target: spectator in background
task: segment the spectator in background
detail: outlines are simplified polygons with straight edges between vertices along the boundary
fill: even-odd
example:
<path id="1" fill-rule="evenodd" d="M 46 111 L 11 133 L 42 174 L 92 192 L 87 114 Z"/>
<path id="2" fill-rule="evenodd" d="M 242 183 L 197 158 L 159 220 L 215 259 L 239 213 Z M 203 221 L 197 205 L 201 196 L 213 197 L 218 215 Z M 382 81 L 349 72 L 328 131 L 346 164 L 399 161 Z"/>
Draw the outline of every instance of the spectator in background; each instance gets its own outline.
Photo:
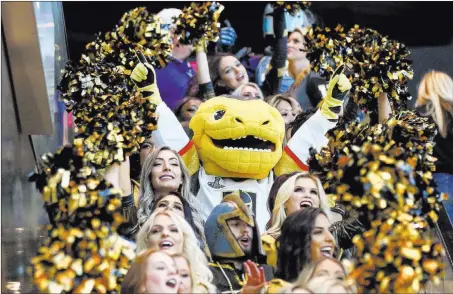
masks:
<path id="1" fill-rule="evenodd" d="M 308 10 L 302 10 L 293 15 L 285 11 L 284 15 L 287 32 L 291 33 L 297 28 L 304 28 L 315 23 L 316 17 Z M 263 20 L 263 32 L 266 44 L 270 44 L 275 36 L 273 25 L 274 20 L 273 15 L 274 11 L 271 4 L 268 4 L 265 8 Z M 256 68 L 256 75 L 255 82 L 261 86 L 265 76 L 265 72 L 266 72 L 271 59 L 272 54 L 270 46 L 265 49 L 265 52 L 269 55 L 262 58 Z M 291 76 L 288 71 L 288 61 L 285 66 L 286 68 L 283 74 L 280 88 L 278 92 L 283 93 L 291 89 L 294 82 L 294 77 Z"/>
<path id="2" fill-rule="evenodd" d="M 295 81 L 291 88 L 290 93 L 299 103 L 304 110 L 307 110 L 316 107 L 325 95 L 327 82 L 318 75 L 311 71 L 310 61 L 306 57 L 304 34 L 304 29 L 297 28 L 288 36 L 288 49 L 287 58 L 289 62 L 288 67 L 288 71 L 290 75 Z"/>
<path id="3" fill-rule="evenodd" d="M 155 69 L 157 82 L 158 87 L 163 101 L 165 101 L 168 107 L 173 110 L 177 107 L 179 101 L 185 97 L 192 84 L 192 80 L 196 76 L 196 72 L 191 66 L 188 59 L 191 55 L 194 48 L 192 45 L 185 45 L 181 44 L 176 36 L 172 35 L 173 49 L 171 59 L 167 66 L 161 69 Z M 173 30 L 172 24 L 173 20 L 172 17 L 178 17 L 182 11 L 174 8 L 167 9 L 164 9 L 157 14 L 161 18 L 164 25 L 166 27 L 171 31 Z M 221 45 L 230 46 L 235 43 L 236 34 L 233 28 L 230 27 L 226 28 L 222 28 L 219 42 Z M 197 60 L 198 69 L 200 67 Z"/>
<path id="4" fill-rule="evenodd" d="M 192 137 L 192 133 L 188 126 L 189 126 L 189 124 L 190 120 L 198 109 L 199 105 L 203 102 L 201 98 L 195 97 L 191 97 L 189 96 L 184 98 L 174 112 L 177 118 L 181 123 L 181 124 L 189 137 Z"/>
<path id="5" fill-rule="evenodd" d="M 285 127 L 292 123 L 298 114 L 302 112 L 302 109 L 299 103 L 295 99 L 291 97 L 287 94 L 278 94 L 267 99 L 268 104 L 276 108 L 281 114 L 285 122 Z"/>
<path id="6" fill-rule="evenodd" d="M 437 172 L 432 175 L 437 185 L 440 192 L 448 193 L 449 198 L 447 207 L 447 211 L 452 217 L 453 213 L 453 146 L 453 81 L 451 77 L 443 72 L 435 71 L 431 71 L 424 76 L 419 86 L 418 94 L 418 98 L 416 102 L 416 107 L 426 116 L 431 116 L 434 120 L 438 128 L 438 133 L 434 140 L 435 144 L 433 152 L 434 157 L 438 159 L 435 163 Z"/>
<path id="7" fill-rule="evenodd" d="M 233 96 L 237 96 L 250 97 L 257 98 L 263 100 L 264 98 L 263 94 L 261 90 L 257 84 L 250 82 L 247 83 L 242 85 L 237 88 L 236 89 L 232 94 Z"/>
<path id="8" fill-rule="evenodd" d="M 193 76 L 195 76 L 195 72 L 190 65 L 188 61 L 189 56 L 192 54 L 193 46 L 189 45 L 182 45 L 179 41 L 176 36 L 172 35 L 173 48 L 171 61 L 163 69 L 155 69 L 157 78 L 157 82 L 160 92 L 162 98 L 166 103 L 170 109 L 174 109 L 176 106 L 178 101 L 184 97 L 190 85 Z M 172 31 L 173 29 L 172 25 L 173 17 L 178 17 L 182 11 L 174 8 L 167 8 L 169 9 L 164 9 L 157 14 L 162 20 L 165 27 Z"/>
<path id="9" fill-rule="evenodd" d="M 234 55 L 230 53 L 219 53 L 209 58 L 209 71 L 210 79 L 217 95 L 227 94 L 231 94 L 240 86 L 246 84 L 250 81 L 247 70 L 238 58 Z M 283 7 L 272 12 L 274 36 L 273 45 L 274 52 L 270 62 L 271 66 L 270 71 L 265 74 L 266 78 L 262 84 L 261 90 L 267 95 L 276 94 L 280 89 L 284 67 L 286 62 L 286 45 L 287 41 L 284 12 Z"/>

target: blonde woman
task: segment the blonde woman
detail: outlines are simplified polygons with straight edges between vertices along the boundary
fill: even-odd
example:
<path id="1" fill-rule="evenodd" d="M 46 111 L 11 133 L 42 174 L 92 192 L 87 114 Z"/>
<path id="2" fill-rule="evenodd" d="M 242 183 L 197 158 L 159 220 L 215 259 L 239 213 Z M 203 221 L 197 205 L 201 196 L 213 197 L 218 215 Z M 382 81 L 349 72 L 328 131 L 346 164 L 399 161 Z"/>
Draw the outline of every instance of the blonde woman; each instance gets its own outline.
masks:
<path id="1" fill-rule="evenodd" d="M 180 216 L 168 210 L 154 212 L 143 225 L 137 235 L 137 252 L 139 253 L 148 249 L 159 249 L 171 255 L 176 254 L 184 254 L 189 260 L 193 277 L 194 292 L 199 293 L 212 293 L 216 288 L 211 284 L 213 277 L 211 272 L 208 266 L 208 262 L 203 252 L 198 245 L 198 241 L 190 225 Z"/>
<path id="2" fill-rule="evenodd" d="M 297 115 L 303 111 L 299 103 L 293 98 L 287 94 L 278 94 L 268 98 L 266 102 L 270 105 L 274 107 L 279 111 L 283 118 L 285 122 L 285 127 L 292 123 Z"/>
<path id="3" fill-rule="evenodd" d="M 190 261 L 189 258 L 182 254 L 174 254 L 172 256 L 175 263 L 176 268 L 178 276 L 180 281 L 180 285 L 178 293 L 181 294 L 186 294 L 193 293 L 197 290 L 194 287 L 195 285 L 191 269 Z"/>
<path id="4" fill-rule="evenodd" d="M 447 210 L 453 216 L 453 207 L 451 206 L 453 194 L 453 102 L 453 81 L 451 77 L 443 72 L 435 71 L 431 71 L 424 76 L 419 86 L 418 95 L 416 106 L 424 116 L 431 116 L 434 120 L 438 128 L 438 133 L 434 140 L 435 144 L 433 152 L 434 156 L 438 159 L 436 162 L 436 172 L 433 177 L 437 184 L 439 191 L 449 195 Z"/>
<path id="5" fill-rule="evenodd" d="M 345 280 L 347 274 L 342 264 L 336 259 L 328 257 L 324 257 L 324 258 L 316 262 L 311 264 L 303 269 L 294 285 L 301 288 L 307 288 L 309 281 L 314 278 L 319 277 L 326 277 L 332 279 Z"/>
<path id="6" fill-rule="evenodd" d="M 310 207 L 321 208 L 330 219 L 332 219 L 332 214 L 329 209 L 334 205 L 329 202 L 321 183 L 317 177 L 307 172 L 293 172 L 293 173 L 282 175 L 276 178 L 269 194 L 268 203 L 268 208 L 271 214 L 271 218 L 267 225 L 267 231 L 261 236 L 262 244 L 267 256 L 267 264 L 276 267 L 277 263 L 277 246 L 276 241 L 281 232 L 281 227 L 287 216 L 305 207 Z"/>
<path id="7" fill-rule="evenodd" d="M 264 98 L 262 91 L 256 83 L 249 82 L 247 83 L 242 85 L 235 89 L 233 93 L 231 94 L 234 96 L 251 97 L 256 98 L 263 100 Z"/>
<path id="8" fill-rule="evenodd" d="M 336 279 L 332 279 L 327 277 L 316 277 L 309 281 L 307 286 L 308 290 L 312 291 L 312 293 L 321 294 L 329 293 L 342 294 L 352 294 L 357 293 L 355 287 L 349 285 L 344 281 Z"/>

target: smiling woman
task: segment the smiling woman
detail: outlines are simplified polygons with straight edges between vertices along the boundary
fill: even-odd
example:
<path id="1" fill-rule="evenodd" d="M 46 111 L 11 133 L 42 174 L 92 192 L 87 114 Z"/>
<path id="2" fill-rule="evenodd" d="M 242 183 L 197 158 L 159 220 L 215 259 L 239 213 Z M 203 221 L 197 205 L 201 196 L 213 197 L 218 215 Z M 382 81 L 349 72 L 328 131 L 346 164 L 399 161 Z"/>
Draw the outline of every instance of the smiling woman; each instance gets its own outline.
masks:
<path id="1" fill-rule="evenodd" d="M 200 205 L 193 195 L 190 194 L 190 178 L 184 163 L 178 153 L 168 147 L 164 146 L 157 150 L 147 157 L 143 165 L 140 182 L 140 188 L 139 207 L 137 213 L 138 222 L 134 231 L 138 231 L 139 227 L 143 225 L 150 216 L 154 209 L 156 200 L 175 192 L 181 196 L 180 198 L 185 200 L 183 204 L 187 204 L 187 211 L 184 211 L 184 216 L 191 216 L 187 220 L 192 226 L 203 247 L 205 242 L 204 239 L 203 228 L 199 212 Z"/>
<path id="2" fill-rule="evenodd" d="M 325 257 L 332 257 L 334 251 L 335 243 L 333 235 L 329 231 L 331 224 L 325 213 L 319 208 L 308 207 L 302 210 L 298 211 L 287 217 L 282 226 L 281 234 L 277 241 L 281 244 L 278 253 L 276 276 L 277 277 L 286 281 L 294 282 L 303 268 Z"/>
<path id="3" fill-rule="evenodd" d="M 330 218 L 330 205 L 321 183 L 317 177 L 307 172 L 296 172 L 283 175 L 276 179 L 269 194 L 268 203 L 268 209 L 271 214 L 271 218 L 266 226 L 267 230 L 262 237 L 263 247 L 266 252 L 268 264 L 275 267 L 277 264 L 277 254 L 276 239 L 281 235 L 281 228 L 287 216 L 299 210 L 309 207 L 322 208 Z"/>
<path id="4" fill-rule="evenodd" d="M 183 254 L 189 258 L 189 262 L 192 267 L 194 286 L 195 284 L 195 293 L 200 293 L 213 292 L 214 287 L 211 283 L 212 279 L 212 274 L 209 270 L 207 260 L 203 252 L 198 245 L 198 241 L 190 225 L 180 216 L 168 210 L 154 212 L 143 225 L 137 235 L 137 252 L 141 252 L 148 249 L 154 249 L 161 250 L 169 254 Z"/>

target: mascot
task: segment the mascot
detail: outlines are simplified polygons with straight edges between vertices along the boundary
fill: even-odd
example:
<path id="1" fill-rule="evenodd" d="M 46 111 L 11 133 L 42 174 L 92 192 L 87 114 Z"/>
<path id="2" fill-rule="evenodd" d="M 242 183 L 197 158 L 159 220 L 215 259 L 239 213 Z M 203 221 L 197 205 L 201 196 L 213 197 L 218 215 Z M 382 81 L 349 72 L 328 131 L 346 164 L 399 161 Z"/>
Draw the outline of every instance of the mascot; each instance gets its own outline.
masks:
<path id="1" fill-rule="evenodd" d="M 259 229 L 263 232 L 270 215 L 267 209 L 267 198 L 275 176 L 294 171 L 308 171 L 307 160 L 310 156 L 308 148 L 313 147 L 319 150 L 328 142 L 324 134 L 336 125 L 346 92 L 350 89 L 351 85 L 346 77 L 342 72 L 344 67 L 339 67 L 332 76 L 323 102 L 318 111 L 298 130 L 290 141 L 283 147 L 285 128 L 283 119 L 277 110 L 262 100 L 228 96 L 219 96 L 202 103 L 188 126 L 193 130 L 194 135 L 191 141 L 174 114 L 161 99 L 156 82 L 154 69 L 140 52 L 136 52 L 140 61 L 131 74 L 131 78 L 137 85 L 143 95 L 157 105 L 156 111 L 159 116 L 157 130 L 152 133 L 157 146 L 167 145 L 180 153 L 192 177 L 191 190 L 201 203 L 202 216 L 205 221 L 214 207 L 221 203 L 223 197 L 241 189 L 252 197 L 253 209 Z"/>

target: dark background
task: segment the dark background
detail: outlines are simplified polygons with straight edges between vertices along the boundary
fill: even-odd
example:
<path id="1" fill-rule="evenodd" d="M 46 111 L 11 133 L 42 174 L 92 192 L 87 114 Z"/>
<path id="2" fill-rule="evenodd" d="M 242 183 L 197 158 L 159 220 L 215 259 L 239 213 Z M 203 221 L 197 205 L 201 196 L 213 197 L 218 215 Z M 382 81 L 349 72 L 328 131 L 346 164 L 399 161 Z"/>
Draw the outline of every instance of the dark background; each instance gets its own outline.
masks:
<path id="1" fill-rule="evenodd" d="M 348 28 L 358 23 L 362 27 L 366 26 L 376 30 L 407 45 L 411 51 L 410 57 L 413 61 L 414 79 L 408 82 L 410 93 L 416 97 L 417 86 L 423 75 L 431 69 L 441 70 L 453 76 L 453 2 L 342 2 L 321 1 L 312 3 L 311 10 L 323 20 L 325 26 L 334 27 L 339 23 Z M 153 2 L 63 2 L 70 58 L 79 59 L 85 45 L 93 40 L 95 33 L 107 31 L 113 29 L 125 12 L 136 7 L 145 6 L 150 13 L 156 13 L 165 8 L 182 8 L 191 3 L 186 1 L 168 2 L 157 1 Z M 235 51 L 245 46 L 252 47 L 254 52 L 261 53 L 265 47 L 262 35 L 262 20 L 264 8 L 268 2 L 234 1 L 236 2 L 221 2 L 225 7 L 221 17 L 221 22 L 228 18 L 238 35 Z M 414 99 L 408 103 L 410 107 L 415 103 Z"/>
<path id="2" fill-rule="evenodd" d="M 339 23 L 346 26 L 352 26 L 358 24 L 372 28 L 404 43 L 408 46 L 438 46 L 448 44 L 453 38 L 453 2 L 327 2 L 312 2 L 311 10 L 321 17 L 326 25 L 332 27 Z M 64 11 L 71 58 L 78 58 L 83 49 L 84 45 L 92 40 L 95 33 L 111 30 L 120 19 L 123 13 L 138 6 L 146 6 L 149 12 L 156 13 L 165 8 L 182 8 L 190 3 L 182 1 L 170 2 L 162 2 L 158 1 L 148 2 L 135 1 L 131 2 L 63 2 Z M 229 19 L 238 34 L 237 47 L 248 46 L 253 48 L 254 52 L 262 52 L 264 44 L 262 36 L 262 17 L 264 8 L 267 2 L 259 2 L 242 1 L 238 2 L 221 2 L 225 7 L 220 20 Z"/>

